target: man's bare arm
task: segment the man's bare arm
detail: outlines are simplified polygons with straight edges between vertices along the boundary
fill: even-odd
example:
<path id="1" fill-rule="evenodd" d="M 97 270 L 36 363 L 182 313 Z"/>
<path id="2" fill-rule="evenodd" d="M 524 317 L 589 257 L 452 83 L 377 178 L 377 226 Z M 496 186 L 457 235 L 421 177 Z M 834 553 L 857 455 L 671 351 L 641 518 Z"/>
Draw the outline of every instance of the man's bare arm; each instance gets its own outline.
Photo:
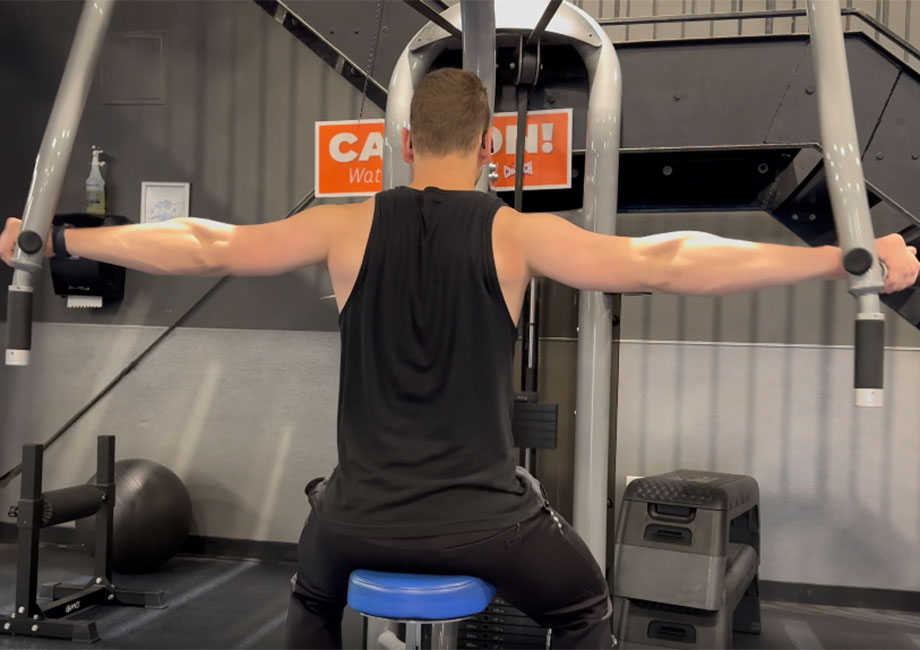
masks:
<path id="1" fill-rule="evenodd" d="M 285 220 L 263 224 L 239 226 L 201 219 L 178 219 L 160 223 L 99 228 L 69 229 L 65 232 L 65 245 L 70 254 L 154 274 L 165 275 L 227 275 L 254 276 L 279 274 L 300 267 L 325 261 L 332 243 L 352 206 L 327 205 L 309 209 Z M 9 219 L 0 238 L 0 252 L 5 262 L 10 263 L 20 225 L 19 219 Z"/>
<path id="2" fill-rule="evenodd" d="M 536 275 L 543 275 L 577 288 L 614 292 L 660 292 L 690 295 L 722 295 L 730 293 L 791 284 L 810 279 L 844 277 L 841 250 L 830 246 L 811 248 L 747 242 L 696 232 L 676 232 L 640 238 L 630 238 L 600 235 L 586 231 L 558 217 L 549 214 L 529 215 L 519 218 L 516 236 L 531 272 Z M 920 264 L 916 258 L 916 250 L 907 246 L 898 234 L 877 240 L 878 255 L 890 270 L 884 291 L 896 291 L 911 285 L 916 279 Z"/>

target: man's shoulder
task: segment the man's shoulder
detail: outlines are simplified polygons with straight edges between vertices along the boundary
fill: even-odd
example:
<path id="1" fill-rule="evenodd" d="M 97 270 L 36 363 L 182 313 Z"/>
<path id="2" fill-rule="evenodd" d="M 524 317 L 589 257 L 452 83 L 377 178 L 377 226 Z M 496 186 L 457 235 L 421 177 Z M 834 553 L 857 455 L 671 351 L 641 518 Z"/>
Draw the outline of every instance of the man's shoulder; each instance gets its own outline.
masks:
<path id="1" fill-rule="evenodd" d="M 516 226 L 522 216 L 520 212 L 509 206 L 503 205 L 496 210 L 494 219 L 495 227 L 504 227 L 511 228 Z"/>
<path id="2" fill-rule="evenodd" d="M 309 211 L 313 219 L 318 219 L 323 223 L 326 230 L 333 242 L 348 240 L 357 235 L 368 230 L 374 211 L 374 197 L 370 197 L 364 200 L 353 203 L 330 203 L 312 208 Z"/>
<path id="3" fill-rule="evenodd" d="M 359 220 L 363 217 L 367 217 L 372 215 L 374 211 L 375 201 L 375 195 L 363 200 L 351 203 L 329 204 L 322 206 L 329 216 L 340 220 L 346 222 L 353 220 Z"/>
<path id="4" fill-rule="evenodd" d="M 374 211 L 377 197 L 375 195 L 358 202 L 347 204 L 350 214 L 357 217 L 372 215 Z"/>

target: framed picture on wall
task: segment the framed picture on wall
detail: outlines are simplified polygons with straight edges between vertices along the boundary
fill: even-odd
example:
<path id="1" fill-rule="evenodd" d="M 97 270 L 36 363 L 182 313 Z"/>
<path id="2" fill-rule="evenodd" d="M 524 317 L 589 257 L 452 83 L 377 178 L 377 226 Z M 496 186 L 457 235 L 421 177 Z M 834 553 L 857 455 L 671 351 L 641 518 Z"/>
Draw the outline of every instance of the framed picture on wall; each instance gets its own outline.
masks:
<path id="1" fill-rule="evenodd" d="M 190 182 L 142 182 L 140 222 L 145 223 L 160 222 L 177 218 L 185 218 L 189 216 L 190 194 Z"/>

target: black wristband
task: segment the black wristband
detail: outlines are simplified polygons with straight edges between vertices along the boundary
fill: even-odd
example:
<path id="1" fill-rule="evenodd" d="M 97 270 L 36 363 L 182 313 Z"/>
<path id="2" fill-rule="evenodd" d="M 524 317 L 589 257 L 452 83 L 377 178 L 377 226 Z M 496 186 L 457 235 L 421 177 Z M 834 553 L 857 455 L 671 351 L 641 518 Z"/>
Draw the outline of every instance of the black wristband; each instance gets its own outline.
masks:
<path id="1" fill-rule="evenodd" d="M 52 244 L 54 256 L 57 258 L 69 258 L 69 253 L 67 252 L 64 233 L 67 228 L 72 227 L 68 224 L 55 226 L 52 229 Z"/>

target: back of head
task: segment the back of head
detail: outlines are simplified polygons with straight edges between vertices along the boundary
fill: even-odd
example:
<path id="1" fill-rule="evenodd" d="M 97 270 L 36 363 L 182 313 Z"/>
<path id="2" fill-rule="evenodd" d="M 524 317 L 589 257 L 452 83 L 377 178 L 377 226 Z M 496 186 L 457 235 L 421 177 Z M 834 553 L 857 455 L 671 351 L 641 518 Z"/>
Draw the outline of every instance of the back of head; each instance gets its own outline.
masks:
<path id="1" fill-rule="evenodd" d="M 411 104 L 410 127 L 413 149 L 421 155 L 443 156 L 451 154 L 469 155 L 480 146 L 491 121 L 491 112 L 486 91 L 478 77 L 472 73 L 458 69 L 446 68 L 434 71 L 425 76 L 415 90 Z"/>

